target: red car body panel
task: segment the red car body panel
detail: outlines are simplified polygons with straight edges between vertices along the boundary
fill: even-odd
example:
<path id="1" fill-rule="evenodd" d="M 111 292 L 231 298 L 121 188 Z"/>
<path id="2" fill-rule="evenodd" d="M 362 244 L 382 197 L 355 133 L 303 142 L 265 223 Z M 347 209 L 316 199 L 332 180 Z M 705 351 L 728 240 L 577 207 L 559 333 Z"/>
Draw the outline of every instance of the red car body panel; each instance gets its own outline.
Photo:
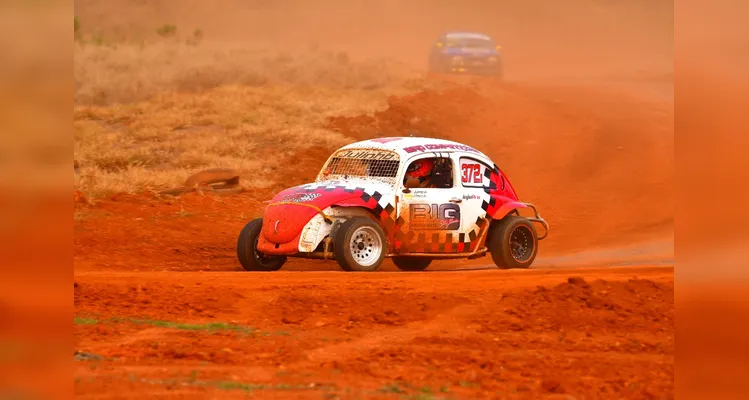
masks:
<path id="1" fill-rule="evenodd" d="M 258 244 L 258 250 L 272 254 L 289 254 L 298 252 L 298 245 L 302 231 L 307 223 L 316 215 L 332 205 L 351 207 L 361 207 L 371 210 L 376 211 L 378 207 L 377 199 L 367 194 L 363 188 L 348 189 L 342 186 L 336 187 L 331 187 L 328 182 L 318 182 L 310 185 L 319 185 L 312 189 L 306 188 L 302 185 L 287 189 L 277 194 L 266 208 L 263 216 L 264 222 Z"/>

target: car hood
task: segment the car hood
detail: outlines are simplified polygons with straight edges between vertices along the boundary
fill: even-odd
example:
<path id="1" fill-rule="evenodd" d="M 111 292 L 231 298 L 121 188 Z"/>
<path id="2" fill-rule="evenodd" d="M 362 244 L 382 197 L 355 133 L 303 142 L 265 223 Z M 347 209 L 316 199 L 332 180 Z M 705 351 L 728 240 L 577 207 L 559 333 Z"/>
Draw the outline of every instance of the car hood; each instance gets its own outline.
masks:
<path id="1" fill-rule="evenodd" d="M 276 244 L 282 244 L 287 243 L 297 238 L 308 221 L 329 206 L 340 203 L 365 206 L 372 203 L 371 199 L 379 200 L 379 196 L 391 194 L 394 188 L 384 183 L 360 180 L 349 180 L 343 181 L 332 180 L 312 183 L 289 188 L 275 195 L 270 201 L 264 212 L 262 234 L 269 241 Z"/>

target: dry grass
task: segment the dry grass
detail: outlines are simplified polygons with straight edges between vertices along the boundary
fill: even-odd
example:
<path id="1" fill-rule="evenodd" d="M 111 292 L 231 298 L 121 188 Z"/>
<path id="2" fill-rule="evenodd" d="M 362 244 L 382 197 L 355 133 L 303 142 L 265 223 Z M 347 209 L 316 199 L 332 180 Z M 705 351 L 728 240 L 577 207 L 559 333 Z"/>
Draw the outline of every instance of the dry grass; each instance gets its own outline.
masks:
<path id="1" fill-rule="evenodd" d="M 267 187 L 279 182 L 277 167 L 293 160 L 296 154 L 311 146 L 332 150 L 353 140 L 322 128 L 325 117 L 366 113 L 385 107 L 387 97 L 423 89 L 425 84 L 421 76 L 401 64 L 386 60 L 351 61 L 346 53 L 334 53 L 312 48 L 294 55 L 273 51 L 205 42 L 196 43 L 170 38 L 136 44 L 121 38 L 115 43 L 90 36 L 76 40 L 74 52 L 75 99 L 74 118 L 74 156 L 82 165 L 74 187 L 90 198 L 121 192 L 133 193 L 173 188 L 182 185 L 189 175 L 203 169 L 218 167 L 237 169 L 242 175 L 242 185 L 257 188 Z"/>
<path id="2" fill-rule="evenodd" d="M 75 42 L 74 58 L 75 101 L 79 104 L 95 104 L 102 105 L 143 100 L 163 91 L 192 92 L 201 91 L 229 84 L 235 84 L 257 87 L 282 84 L 324 86 L 332 89 L 347 90 L 378 90 L 388 87 L 414 84 L 419 75 L 402 64 L 388 59 L 375 59 L 357 62 L 352 62 L 346 52 L 335 53 L 312 48 L 299 54 L 280 53 L 274 51 L 214 43 L 191 45 L 181 41 L 163 40 L 147 44 Z"/>
<path id="3" fill-rule="evenodd" d="M 74 115 L 74 156 L 81 162 L 80 175 L 76 188 L 91 198 L 118 192 L 132 193 L 176 187 L 182 184 L 189 175 L 203 169 L 217 167 L 236 168 L 242 175 L 243 184 L 251 188 L 267 187 L 279 181 L 276 168 L 293 159 L 294 155 L 313 145 L 332 150 L 353 140 L 320 127 L 328 116 L 357 114 L 384 107 L 386 94 L 370 90 L 343 91 L 322 87 L 295 87 L 287 85 L 264 87 L 229 85 L 195 94 L 163 93 L 143 102 L 105 106 L 77 106 Z"/>

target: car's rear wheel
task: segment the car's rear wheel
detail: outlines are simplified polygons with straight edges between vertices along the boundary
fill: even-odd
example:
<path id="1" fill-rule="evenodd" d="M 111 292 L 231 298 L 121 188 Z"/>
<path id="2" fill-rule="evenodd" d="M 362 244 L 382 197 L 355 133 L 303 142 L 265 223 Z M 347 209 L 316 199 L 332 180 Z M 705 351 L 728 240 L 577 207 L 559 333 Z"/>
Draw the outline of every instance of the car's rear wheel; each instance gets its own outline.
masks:
<path id="1" fill-rule="evenodd" d="M 519 216 L 509 215 L 492 225 L 488 240 L 490 253 L 495 264 L 500 268 L 506 269 L 529 268 L 535 259 L 538 251 L 538 238 L 535 228 L 529 220 Z"/>
<path id="2" fill-rule="evenodd" d="M 431 263 L 433 261 L 429 258 L 417 257 L 399 256 L 397 257 L 392 257 L 393 262 L 399 270 L 410 271 L 421 271 L 427 269 Z"/>
<path id="3" fill-rule="evenodd" d="M 348 271 L 370 272 L 377 270 L 382 263 L 386 253 L 386 242 L 385 235 L 381 227 L 371 219 L 364 217 L 354 217 L 343 223 L 339 229 L 334 240 L 334 254 L 336 260 L 343 270 Z"/>
<path id="4" fill-rule="evenodd" d="M 257 250 L 258 239 L 262 228 L 263 222 L 262 217 L 249 222 L 240 233 L 237 244 L 237 256 L 243 268 L 248 271 L 277 271 L 283 266 L 287 259 L 285 256 L 275 256 L 265 255 Z"/>

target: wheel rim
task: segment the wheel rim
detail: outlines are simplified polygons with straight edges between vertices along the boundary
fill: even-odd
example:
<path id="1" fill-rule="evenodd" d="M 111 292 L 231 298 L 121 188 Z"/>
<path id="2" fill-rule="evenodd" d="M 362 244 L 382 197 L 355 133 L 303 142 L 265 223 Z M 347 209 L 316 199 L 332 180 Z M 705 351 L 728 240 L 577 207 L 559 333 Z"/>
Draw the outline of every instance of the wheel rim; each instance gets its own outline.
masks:
<path id="1" fill-rule="evenodd" d="M 371 266 L 377 262 L 382 252 L 382 243 L 379 235 L 372 227 L 360 227 L 354 231 L 351 237 L 350 244 L 350 250 L 354 260 L 361 266 Z"/>
<path id="2" fill-rule="evenodd" d="M 509 245 L 510 243 L 510 252 L 512 256 L 517 262 L 524 263 L 532 256 L 534 249 L 533 233 L 527 226 L 519 226 L 515 228 L 510 236 Z"/>

